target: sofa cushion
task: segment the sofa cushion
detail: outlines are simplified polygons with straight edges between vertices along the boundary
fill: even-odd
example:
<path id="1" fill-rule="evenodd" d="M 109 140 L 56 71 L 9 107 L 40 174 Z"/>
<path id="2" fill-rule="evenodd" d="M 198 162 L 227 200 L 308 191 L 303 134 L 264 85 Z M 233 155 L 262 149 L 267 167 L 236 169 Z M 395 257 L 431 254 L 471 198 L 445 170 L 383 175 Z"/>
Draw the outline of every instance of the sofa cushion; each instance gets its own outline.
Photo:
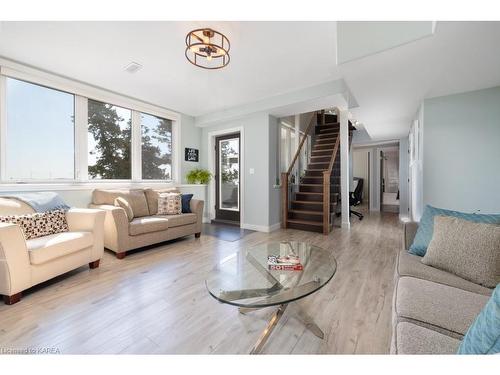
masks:
<path id="1" fill-rule="evenodd" d="M 157 189 L 145 188 L 145 193 L 149 209 L 150 215 L 156 215 L 158 211 L 158 202 L 159 194 L 162 193 L 180 193 L 180 190 L 177 188 L 175 188 Z"/>
<path id="2" fill-rule="evenodd" d="M 92 232 L 64 232 L 28 240 L 26 242 L 27 248 L 29 252 L 30 263 L 36 265 L 45 263 L 69 254 L 71 254 L 92 246 L 94 241 Z"/>
<path id="3" fill-rule="evenodd" d="M 488 300 L 487 296 L 465 291 L 460 289 L 429 281 L 410 277 L 401 277 L 398 281 L 396 295 L 395 308 L 398 318 L 405 318 L 431 325 L 453 332 L 464 335 L 474 319 L 479 313 Z"/>
<path id="4" fill-rule="evenodd" d="M 117 207 L 123 208 L 124 209 L 126 214 L 129 221 L 130 223 L 134 217 L 134 213 L 131 206 L 127 200 L 125 198 L 121 197 L 117 197 L 114 201 L 114 205 Z"/>
<path id="5" fill-rule="evenodd" d="M 410 247 L 409 252 L 415 255 L 424 256 L 433 235 L 434 219 L 435 216 L 450 216 L 473 222 L 479 223 L 500 224 L 500 214 L 476 214 L 466 213 L 438 208 L 433 207 L 427 204 L 422 215 L 413 243 Z"/>
<path id="6" fill-rule="evenodd" d="M 168 219 L 156 216 L 147 216 L 149 217 L 134 218 L 129 224 L 129 234 L 132 236 L 148 233 L 166 230 L 169 228 L 169 223 Z"/>
<path id="7" fill-rule="evenodd" d="M 492 288 L 500 282 L 500 226 L 491 224 L 475 223 L 453 217 L 435 216 L 433 237 L 422 260 L 423 263 L 455 274 L 467 280 Z"/>
<path id="8" fill-rule="evenodd" d="M 114 202 L 117 197 L 122 197 L 127 200 L 131 207 L 135 217 L 142 217 L 150 215 L 148 205 L 145 194 L 143 189 L 134 189 L 112 190 L 96 189 L 93 191 L 92 200 L 93 204 L 100 205 L 114 205 Z"/>
<path id="9" fill-rule="evenodd" d="M 54 211 L 38 212 L 30 214 L 5 216 L 0 216 L 0 222 L 16 224 L 19 225 L 24 235 L 26 240 L 32 239 L 58 233 L 69 231 L 66 215 L 66 211 L 62 210 L 52 210 Z"/>
<path id="10" fill-rule="evenodd" d="M 477 293 L 488 296 L 492 293 L 491 289 L 482 286 L 464 279 L 451 273 L 421 263 L 422 257 L 410 254 L 406 250 L 402 250 L 399 254 L 396 268 L 398 276 L 409 276 L 439 283 L 454 287 L 467 291 Z"/>
<path id="11" fill-rule="evenodd" d="M 427 328 L 407 322 L 399 322 L 396 327 L 396 348 L 397 354 L 455 354 L 460 343 L 459 340 Z"/>
<path id="12" fill-rule="evenodd" d="M 184 225 L 193 224 L 197 222 L 197 215 L 192 213 L 188 213 L 190 214 L 170 215 L 161 215 L 157 216 L 160 217 L 168 219 L 169 223 L 169 228 L 177 227 L 180 226 Z"/>
<path id="13" fill-rule="evenodd" d="M 493 354 L 500 353 L 500 284 L 498 284 L 488 302 L 468 330 L 458 350 L 458 354 Z"/>

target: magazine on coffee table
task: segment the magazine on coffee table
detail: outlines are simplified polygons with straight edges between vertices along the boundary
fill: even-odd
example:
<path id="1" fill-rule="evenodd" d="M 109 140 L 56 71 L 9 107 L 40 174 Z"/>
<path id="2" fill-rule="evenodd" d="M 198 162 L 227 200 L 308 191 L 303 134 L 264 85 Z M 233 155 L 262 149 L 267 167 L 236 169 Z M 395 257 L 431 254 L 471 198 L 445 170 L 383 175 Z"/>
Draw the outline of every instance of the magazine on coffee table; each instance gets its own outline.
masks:
<path id="1" fill-rule="evenodd" d="M 281 256 L 269 255 L 268 258 L 268 266 L 269 270 L 297 271 L 303 270 L 303 266 L 300 261 L 299 257 L 294 255 L 285 256 Z"/>

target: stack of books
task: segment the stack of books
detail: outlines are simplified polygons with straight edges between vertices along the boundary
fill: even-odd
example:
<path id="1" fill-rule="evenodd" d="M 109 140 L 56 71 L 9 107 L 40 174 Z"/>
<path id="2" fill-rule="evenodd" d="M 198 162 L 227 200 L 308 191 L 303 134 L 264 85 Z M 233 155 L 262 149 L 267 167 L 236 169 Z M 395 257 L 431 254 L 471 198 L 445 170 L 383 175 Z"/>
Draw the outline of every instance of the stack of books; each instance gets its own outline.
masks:
<path id="1" fill-rule="evenodd" d="M 279 256 L 270 255 L 268 258 L 268 266 L 269 270 L 290 271 L 299 271 L 303 270 L 303 266 L 300 261 L 299 257 L 294 255 L 284 256 Z"/>

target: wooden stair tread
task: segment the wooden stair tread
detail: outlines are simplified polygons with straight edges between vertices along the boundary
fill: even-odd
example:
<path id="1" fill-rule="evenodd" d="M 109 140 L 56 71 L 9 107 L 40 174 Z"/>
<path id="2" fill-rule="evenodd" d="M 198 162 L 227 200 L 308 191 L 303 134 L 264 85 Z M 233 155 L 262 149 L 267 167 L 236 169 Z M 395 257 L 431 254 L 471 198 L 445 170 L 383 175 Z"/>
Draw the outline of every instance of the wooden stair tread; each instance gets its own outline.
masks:
<path id="1" fill-rule="evenodd" d="M 313 148 L 317 146 L 330 146 L 330 145 L 334 146 L 335 145 L 334 141 L 333 143 L 329 143 L 319 144 L 315 143 L 315 146 L 314 144 Z"/>
<path id="2" fill-rule="evenodd" d="M 319 215 L 317 216 L 323 215 L 323 212 L 321 211 L 316 211 L 304 210 L 296 209 L 292 209 L 287 212 L 289 212 L 302 214 L 315 215 Z"/>
<path id="3" fill-rule="evenodd" d="M 306 225 L 323 226 L 323 223 L 321 222 L 311 221 L 295 219 L 288 219 L 287 217 L 287 222 L 290 223 L 301 224 Z"/>
<path id="4" fill-rule="evenodd" d="M 290 201 L 293 203 L 304 204 L 313 204 L 322 205 L 323 203 L 324 202 L 316 201 L 307 201 L 295 200 Z"/>
<path id="5" fill-rule="evenodd" d="M 294 194 L 300 194 L 317 195 L 323 195 L 323 192 L 297 192 Z M 332 193 L 331 191 L 330 195 L 334 195 L 338 193 Z M 338 184 L 330 184 L 333 185 L 340 185 Z"/>

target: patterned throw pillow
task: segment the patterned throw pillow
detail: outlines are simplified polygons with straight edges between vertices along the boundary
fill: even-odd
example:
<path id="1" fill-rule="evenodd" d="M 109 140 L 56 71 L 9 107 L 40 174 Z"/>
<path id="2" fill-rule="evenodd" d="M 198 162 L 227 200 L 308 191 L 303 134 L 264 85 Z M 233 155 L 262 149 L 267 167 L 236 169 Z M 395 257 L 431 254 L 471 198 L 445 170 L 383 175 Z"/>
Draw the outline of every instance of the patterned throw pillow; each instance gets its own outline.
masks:
<path id="1" fill-rule="evenodd" d="M 176 215 L 182 213 L 182 199 L 180 193 L 165 193 L 159 194 L 158 203 L 158 215 Z"/>
<path id="2" fill-rule="evenodd" d="M 45 212 L 21 215 L 1 216 L 0 218 L 0 222 L 16 224 L 20 226 L 26 240 L 42 237 L 47 235 L 70 231 L 69 229 L 66 217 L 66 211 L 62 210 L 54 210 Z"/>

